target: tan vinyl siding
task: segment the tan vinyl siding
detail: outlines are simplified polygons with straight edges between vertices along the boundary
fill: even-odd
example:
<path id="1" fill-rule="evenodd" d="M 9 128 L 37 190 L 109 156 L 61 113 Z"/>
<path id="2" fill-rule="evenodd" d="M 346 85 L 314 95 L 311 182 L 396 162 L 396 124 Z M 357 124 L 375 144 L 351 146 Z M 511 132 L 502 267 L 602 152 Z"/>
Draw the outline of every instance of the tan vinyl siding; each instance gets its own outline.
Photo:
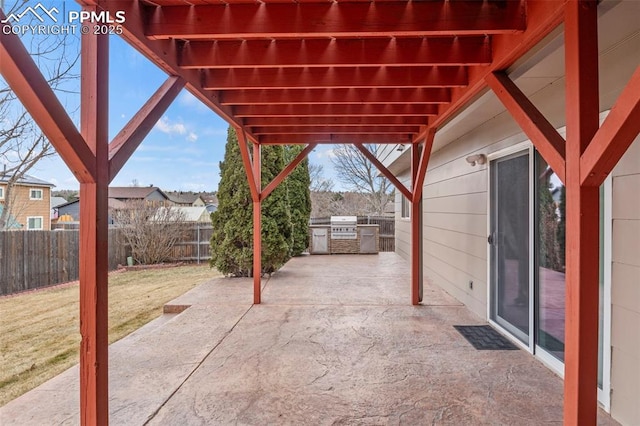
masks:
<path id="1" fill-rule="evenodd" d="M 410 218 L 401 218 L 402 200 L 403 195 L 398 191 L 396 191 L 395 202 L 395 215 L 396 219 L 395 230 L 395 252 L 407 260 L 410 260 L 411 248 L 411 225 Z M 397 177 L 407 188 L 411 188 L 411 180 L 410 171 L 405 172 Z"/>
<path id="2" fill-rule="evenodd" d="M 50 187 L 45 187 L 22 185 L 16 185 L 11 191 L 12 202 L 11 213 L 18 223 L 24 226 L 22 229 L 27 229 L 28 217 L 42 217 L 43 230 L 50 230 Z M 42 200 L 30 200 L 30 194 L 31 189 L 35 189 L 42 190 Z"/>
<path id="3" fill-rule="evenodd" d="M 611 402 L 612 416 L 624 424 L 640 424 L 640 406 L 638 398 L 640 394 L 640 195 L 640 138 L 637 138 L 613 171 L 612 217 L 612 332 L 611 337 L 612 357 L 611 385 L 613 390 Z"/>
<path id="4" fill-rule="evenodd" d="M 487 147 L 475 134 L 447 146 L 433 154 L 425 182 L 423 207 L 425 212 L 424 225 L 424 258 L 425 276 L 430 282 L 443 288 L 454 297 L 464 303 L 474 312 L 483 318 L 486 314 L 487 264 L 486 242 L 487 224 L 487 181 L 486 166 L 471 167 L 464 159 L 470 152 Z M 469 288 L 469 281 L 473 281 L 473 289 Z M 517 128 L 510 131 L 515 133 Z"/>

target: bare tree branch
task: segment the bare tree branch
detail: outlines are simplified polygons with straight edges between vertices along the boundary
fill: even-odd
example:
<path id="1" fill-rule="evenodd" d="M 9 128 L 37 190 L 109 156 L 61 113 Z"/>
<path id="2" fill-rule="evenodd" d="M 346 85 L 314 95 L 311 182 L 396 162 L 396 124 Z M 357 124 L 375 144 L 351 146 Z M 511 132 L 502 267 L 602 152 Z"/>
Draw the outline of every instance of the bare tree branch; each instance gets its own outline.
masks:
<path id="1" fill-rule="evenodd" d="M 173 260 L 173 249 L 176 243 L 183 240 L 187 227 L 185 214 L 174 206 L 159 206 L 144 200 L 128 201 L 125 208 L 112 210 L 111 214 L 115 224 L 121 228 L 125 239 L 132 249 L 132 256 L 137 263 L 144 264 L 155 264 Z"/>
<path id="2" fill-rule="evenodd" d="M 55 154 L 55 150 L 17 98 L 4 79 L 0 79 L 0 175 L 5 187 L 5 197 L 0 218 L 0 230 L 7 229 L 9 216 L 17 214 L 14 199 L 11 195 L 14 187 L 40 160 Z M 78 37 L 71 34 L 61 34 L 57 35 L 31 35 L 22 38 L 28 42 L 27 47 L 34 60 L 54 91 L 59 95 L 79 93 L 79 77 L 78 70 L 79 58 Z M 3 5 L 6 14 L 22 10 L 27 4 L 27 0 L 15 0 Z M 77 112 L 77 107 L 72 109 L 71 113 Z M 21 25 L 30 23 L 21 21 Z"/>
<path id="3" fill-rule="evenodd" d="M 367 194 L 369 202 L 369 213 L 374 214 L 383 214 L 388 203 L 392 200 L 393 194 L 393 188 L 389 180 L 379 174 L 375 166 L 353 145 L 341 145 L 333 150 L 333 155 L 331 159 L 335 169 L 339 174 L 337 178 L 355 192 Z M 375 156 L 378 149 L 378 145 L 365 145 L 365 148 L 370 150 Z"/>

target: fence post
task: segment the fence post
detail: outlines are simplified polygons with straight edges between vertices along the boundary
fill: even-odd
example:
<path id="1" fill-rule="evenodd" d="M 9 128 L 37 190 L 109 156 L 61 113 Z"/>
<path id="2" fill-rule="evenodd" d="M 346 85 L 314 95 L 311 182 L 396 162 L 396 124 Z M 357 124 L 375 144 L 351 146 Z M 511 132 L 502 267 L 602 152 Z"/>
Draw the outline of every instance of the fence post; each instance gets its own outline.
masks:
<path id="1" fill-rule="evenodd" d="M 32 258 L 28 254 L 26 250 L 27 250 L 27 232 L 23 232 L 23 254 L 24 252 L 23 261 L 23 277 L 22 290 L 26 290 L 28 283 L 27 285 L 28 259 Z"/>
<path id="2" fill-rule="evenodd" d="M 200 264 L 200 224 L 198 221 L 197 226 L 197 264 Z"/>

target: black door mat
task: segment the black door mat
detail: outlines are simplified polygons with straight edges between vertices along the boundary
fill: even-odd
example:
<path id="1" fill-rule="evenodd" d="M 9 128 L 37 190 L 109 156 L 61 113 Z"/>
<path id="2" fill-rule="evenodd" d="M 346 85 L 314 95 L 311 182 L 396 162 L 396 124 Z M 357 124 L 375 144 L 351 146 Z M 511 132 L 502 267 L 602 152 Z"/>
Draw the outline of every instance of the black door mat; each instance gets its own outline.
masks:
<path id="1" fill-rule="evenodd" d="M 518 348 L 506 338 L 499 333 L 489 325 L 474 325 L 470 326 L 460 325 L 454 325 L 457 331 L 477 350 L 517 350 Z"/>

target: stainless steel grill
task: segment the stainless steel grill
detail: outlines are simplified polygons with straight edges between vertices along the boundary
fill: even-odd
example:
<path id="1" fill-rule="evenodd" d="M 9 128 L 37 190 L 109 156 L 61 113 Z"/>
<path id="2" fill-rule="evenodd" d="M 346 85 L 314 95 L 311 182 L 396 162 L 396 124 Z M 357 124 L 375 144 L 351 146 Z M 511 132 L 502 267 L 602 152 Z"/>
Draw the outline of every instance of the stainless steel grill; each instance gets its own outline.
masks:
<path id="1" fill-rule="evenodd" d="M 357 216 L 331 216 L 331 239 L 357 239 Z"/>

